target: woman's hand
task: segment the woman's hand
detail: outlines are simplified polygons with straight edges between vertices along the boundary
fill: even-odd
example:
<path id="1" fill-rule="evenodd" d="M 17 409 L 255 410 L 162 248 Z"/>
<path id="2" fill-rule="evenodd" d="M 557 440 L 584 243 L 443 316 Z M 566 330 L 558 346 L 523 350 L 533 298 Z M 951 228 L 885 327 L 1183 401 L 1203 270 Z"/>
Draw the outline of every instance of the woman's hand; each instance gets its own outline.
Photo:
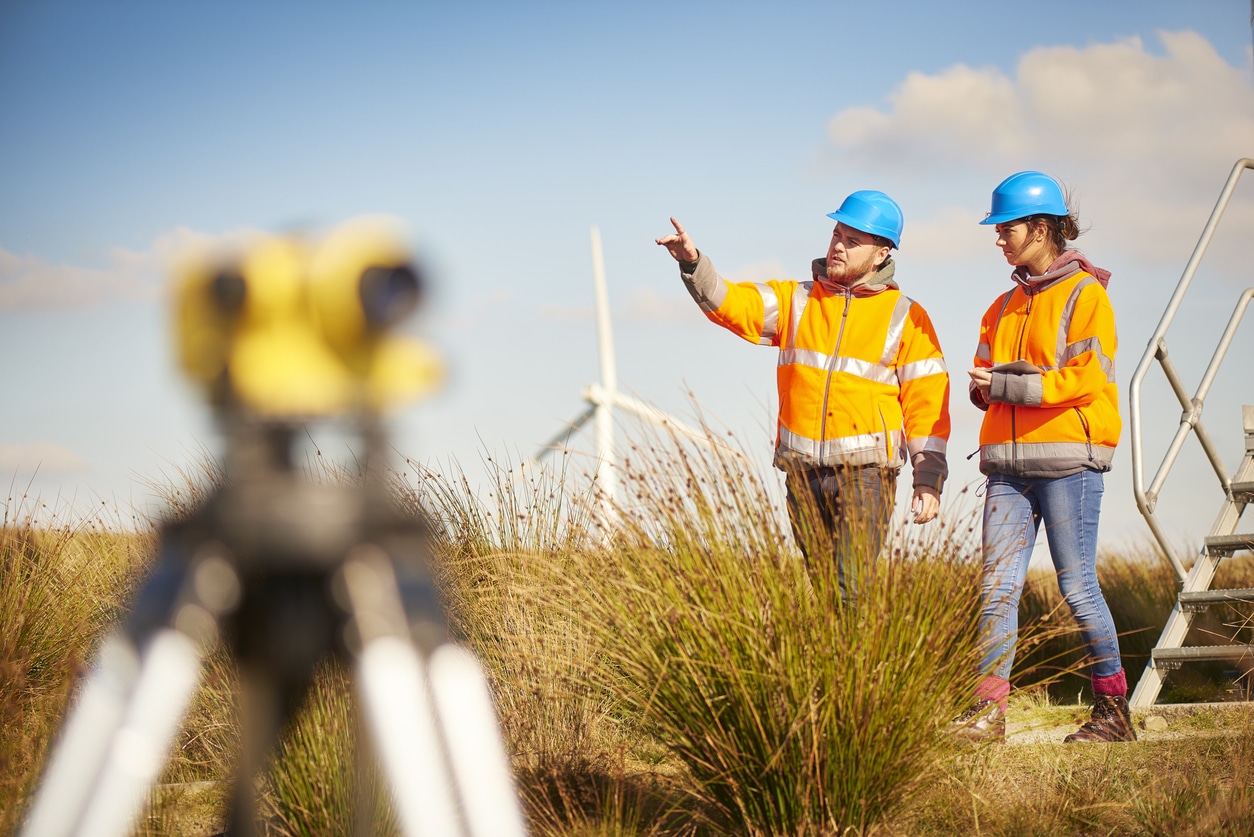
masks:
<path id="1" fill-rule="evenodd" d="M 985 403 L 990 403 L 989 393 L 991 384 L 991 370 L 987 368 L 978 367 L 968 370 L 969 377 Z"/>

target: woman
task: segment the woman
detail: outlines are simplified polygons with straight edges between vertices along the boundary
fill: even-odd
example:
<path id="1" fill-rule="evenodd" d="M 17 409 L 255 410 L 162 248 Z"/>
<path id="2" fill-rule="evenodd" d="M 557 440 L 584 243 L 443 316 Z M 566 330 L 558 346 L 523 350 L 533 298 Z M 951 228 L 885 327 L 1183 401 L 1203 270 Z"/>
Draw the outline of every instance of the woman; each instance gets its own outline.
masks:
<path id="1" fill-rule="evenodd" d="M 1096 577 L 1096 545 L 1104 472 L 1109 470 L 1121 428 L 1114 371 L 1116 336 L 1113 309 L 1105 289 L 1110 273 L 1094 267 L 1079 251 L 1066 247 L 1081 232 L 1057 181 L 1041 172 L 1027 171 L 1011 175 L 993 190 L 991 211 L 982 224 L 995 226 L 998 246 L 1012 267 L 1014 286 L 995 300 L 984 315 L 969 387 L 971 400 L 985 412 L 980 435 L 980 470 L 988 476 L 983 517 L 982 629 L 989 643 L 974 707 L 959 719 L 956 734 L 967 740 L 1002 739 L 1017 629 L 1018 606 L 1034 543 L 1043 521 L 1061 591 L 1087 644 L 1095 702 L 1090 719 L 1065 742 L 1135 741 L 1115 626 Z"/>

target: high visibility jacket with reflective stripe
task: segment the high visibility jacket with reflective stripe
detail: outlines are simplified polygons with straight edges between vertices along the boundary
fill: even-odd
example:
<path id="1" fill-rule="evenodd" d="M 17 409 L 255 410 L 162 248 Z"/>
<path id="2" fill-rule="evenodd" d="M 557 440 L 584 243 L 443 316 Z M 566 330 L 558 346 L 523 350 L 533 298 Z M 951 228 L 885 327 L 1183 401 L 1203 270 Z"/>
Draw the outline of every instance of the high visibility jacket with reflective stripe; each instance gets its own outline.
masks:
<path id="1" fill-rule="evenodd" d="M 1114 360 L 1117 344 L 1114 315 L 1107 292 L 1092 274 L 1073 262 L 1038 284 L 1023 283 L 998 297 L 983 316 L 975 365 L 992 369 L 992 385 L 980 436 L 980 471 L 1035 478 L 1064 477 L 1084 470 L 1109 471 L 1121 430 Z M 997 368 L 1022 359 L 1042 371 L 1022 374 Z M 972 400 L 984 408 L 976 392 Z"/>
<path id="2" fill-rule="evenodd" d="M 778 281 L 732 284 L 718 276 L 708 258 L 702 255 L 689 274 L 680 266 L 686 285 L 709 319 L 751 342 L 780 348 L 777 371 L 779 410 L 775 464 L 782 469 L 800 466 L 877 465 L 899 469 L 909 455 L 916 486 L 927 485 L 940 490 L 947 475 L 946 448 L 950 430 L 948 374 L 933 326 L 924 309 L 899 291 L 892 279 L 894 265 L 889 259 L 867 286 L 838 290 L 821 281 Z M 815 271 L 822 270 L 823 260 L 815 260 Z"/>

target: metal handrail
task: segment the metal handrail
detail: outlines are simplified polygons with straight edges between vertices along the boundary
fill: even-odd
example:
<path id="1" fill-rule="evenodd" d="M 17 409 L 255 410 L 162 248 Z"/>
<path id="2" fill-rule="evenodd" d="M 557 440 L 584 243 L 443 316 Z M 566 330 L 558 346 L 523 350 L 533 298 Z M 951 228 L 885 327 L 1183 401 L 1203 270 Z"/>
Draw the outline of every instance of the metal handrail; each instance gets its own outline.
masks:
<path id="1" fill-rule="evenodd" d="M 1195 432 L 1226 494 L 1230 491 L 1231 480 L 1214 445 L 1201 420 L 1203 403 L 1254 292 L 1254 287 L 1243 292 L 1194 396 L 1190 397 L 1168 356 L 1165 336 L 1244 170 L 1254 168 L 1254 159 L 1242 158 L 1236 162 L 1163 315 L 1132 378 L 1129 389 L 1133 484 L 1137 505 L 1165 556 L 1169 560 L 1182 583 L 1187 575 L 1183 562 L 1176 555 L 1154 514 L 1159 493 L 1189 433 Z M 1141 384 L 1153 360 L 1158 360 L 1183 410 L 1179 426 L 1147 491 L 1145 487 L 1141 427 L 1140 392 Z"/>

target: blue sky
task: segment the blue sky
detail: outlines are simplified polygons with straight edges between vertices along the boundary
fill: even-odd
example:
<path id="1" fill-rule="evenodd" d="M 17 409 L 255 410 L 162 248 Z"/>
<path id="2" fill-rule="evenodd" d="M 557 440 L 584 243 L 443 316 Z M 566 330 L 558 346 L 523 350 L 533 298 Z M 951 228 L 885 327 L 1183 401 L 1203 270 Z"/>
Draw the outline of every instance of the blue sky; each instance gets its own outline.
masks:
<path id="1" fill-rule="evenodd" d="M 853 189 L 882 188 L 899 200 L 907 217 L 897 273 L 904 289 L 932 313 L 956 383 L 950 513 L 972 505 L 957 489 L 979 483 L 972 462 L 979 417 L 962 396 L 981 312 L 1007 284 L 1007 269 L 981 220 L 995 183 L 1018 169 L 1043 168 L 1071 186 L 1088 231 L 1077 244 L 1114 275 L 1110 288 L 1119 320 L 1122 395 L 1235 159 L 1254 154 L 1254 94 L 1248 2 L 1057 2 L 1044 6 L 983 2 L 784 3 L 307 3 L 5 2 L 0 5 L 0 341 L 5 387 L 0 402 L 0 475 L 46 502 L 149 506 L 153 482 L 218 443 L 204 410 L 174 370 L 168 350 L 164 267 L 182 245 L 254 231 L 329 226 L 362 214 L 386 213 L 404 221 L 433 277 L 433 296 L 414 327 L 444 354 L 450 374 L 442 391 L 393 418 L 396 448 L 418 461 L 480 474 L 482 455 L 519 459 L 582 410 L 581 389 L 598 377 L 588 229 L 602 231 L 621 387 L 669 412 L 691 420 L 688 393 L 767 463 L 772 437 L 774 355 L 709 325 L 684 293 L 672 261 L 653 242 L 675 214 L 728 279 L 803 278 L 831 234 L 827 214 Z M 1254 261 L 1254 187 L 1245 179 L 1167 345 L 1194 386 Z M 1174 536 L 1197 543 L 1222 495 L 1192 441 L 1165 492 L 1162 511 Z M 1232 468 L 1241 449 L 1239 404 L 1254 403 L 1247 370 L 1254 346 L 1247 323 L 1204 416 Z M 1132 498 L 1127 428 L 1106 497 L 1103 537 L 1114 546 L 1146 537 Z M 1155 467 L 1180 414 L 1158 370 L 1147 381 L 1149 470 Z"/>

